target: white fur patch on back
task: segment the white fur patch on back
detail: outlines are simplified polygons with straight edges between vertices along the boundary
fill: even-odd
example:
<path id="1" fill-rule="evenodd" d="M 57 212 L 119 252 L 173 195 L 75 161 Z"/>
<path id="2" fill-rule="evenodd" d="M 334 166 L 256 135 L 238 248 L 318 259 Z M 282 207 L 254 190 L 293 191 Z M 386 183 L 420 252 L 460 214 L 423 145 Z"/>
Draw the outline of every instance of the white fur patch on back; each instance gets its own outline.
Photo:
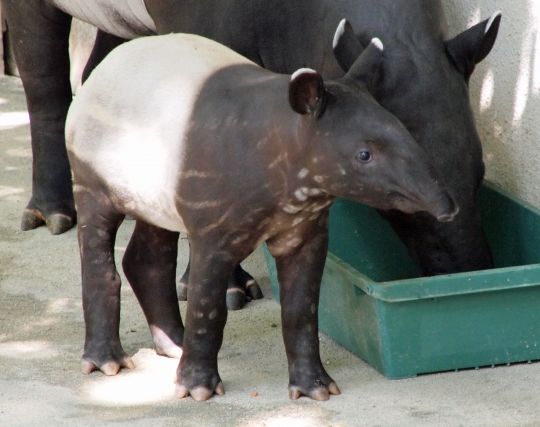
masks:
<path id="1" fill-rule="evenodd" d="M 182 34 L 141 38 L 122 45 L 116 49 L 97 67 L 74 100 L 70 108 L 66 124 L 66 140 L 70 155 L 86 163 L 108 186 L 127 212 L 143 218 L 149 223 L 174 231 L 185 231 L 183 222 L 176 208 L 176 193 L 180 175 L 185 171 L 195 172 L 185 162 L 186 134 L 189 128 L 193 107 L 206 80 L 221 68 L 236 64 L 253 64 L 230 49 L 202 37 Z M 76 185 L 78 178 L 75 170 L 74 176 Z"/>
<path id="2" fill-rule="evenodd" d="M 102 30 L 122 38 L 131 39 L 141 36 L 156 34 L 156 30 L 155 23 L 149 15 L 143 0 L 47 0 L 53 5 L 72 16 L 93 25 Z"/>

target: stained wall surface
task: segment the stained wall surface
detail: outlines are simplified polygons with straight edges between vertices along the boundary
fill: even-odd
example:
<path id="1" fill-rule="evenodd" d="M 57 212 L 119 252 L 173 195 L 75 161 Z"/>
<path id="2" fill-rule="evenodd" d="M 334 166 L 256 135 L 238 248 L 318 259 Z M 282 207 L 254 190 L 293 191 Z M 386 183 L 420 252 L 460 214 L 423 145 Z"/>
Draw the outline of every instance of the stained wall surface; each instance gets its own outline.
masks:
<path id="1" fill-rule="evenodd" d="M 502 12 L 503 18 L 497 42 L 494 49 L 485 61 L 478 66 L 471 80 L 471 102 L 476 115 L 478 130 L 483 143 L 485 161 L 487 168 L 487 179 L 540 208 L 540 5 L 540 0 L 443 0 L 449 24 L 449 35 L 456 35 L 468 26 L 489 18 L 497 9 Z"/>

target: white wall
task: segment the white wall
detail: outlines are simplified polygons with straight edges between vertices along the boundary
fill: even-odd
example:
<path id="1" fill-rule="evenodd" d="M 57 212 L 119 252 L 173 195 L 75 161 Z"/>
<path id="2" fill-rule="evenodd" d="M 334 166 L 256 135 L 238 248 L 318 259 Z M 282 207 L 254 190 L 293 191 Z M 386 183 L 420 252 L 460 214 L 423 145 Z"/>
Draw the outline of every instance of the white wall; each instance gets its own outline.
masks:
<path id="1" fill-rule="evenodd" d="M 494 49 L 485 61 L 478 66 L 471 80 L 471 100 L 476 116 L 478 130 L 483 143 L 485 161 L 487 168 L 487 179 L 534 205 L 540 208 L 540 0 L 443 0 L 449 24 L 450 36 L 455 35 L 467 27 L 491 16 L 494 11 L 502 10 L 503 18 L 498 39 Z"/>

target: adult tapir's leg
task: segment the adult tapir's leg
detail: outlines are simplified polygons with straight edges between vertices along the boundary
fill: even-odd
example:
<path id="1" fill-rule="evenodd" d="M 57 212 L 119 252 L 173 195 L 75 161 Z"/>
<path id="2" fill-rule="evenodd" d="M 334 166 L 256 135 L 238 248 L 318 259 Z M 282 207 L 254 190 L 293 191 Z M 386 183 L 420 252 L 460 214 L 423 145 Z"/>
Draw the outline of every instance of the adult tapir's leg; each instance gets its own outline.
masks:
<path id="1" fill-rule="evenodd" d="M 123 259 L 123 269 L 142 307 L 148 322 L 157 353 L 166 356 L 180 358 L 184 330 L 178 305 L 175 280 L 178 242 L 179 233 L 169 231 L 153 226 L 138 220 L 135 229 Z"/>
<path id="2" fill-rule="evenodd" d="M 186 317 L 183 352 L 178 369 L 178 397 L 184 397 L 190 394 L 196 400 L 208 400 L 214 393 L 223 394 L 224 390 L 218 371 L 217 356 L 223 340 L 223 331 L 227 317 L 226 297 L 227 281 L 238 261 L 226 252 L 216 252 L 214 248 L 214 241 L 203 242 L 191 240 L 191 265 L 189 279 L 189 296 Z"/>
<path id="3" fill-rule="evenodd" d="M 228 281 L 226 301 L 228 310 L 238 310 L 244 307 L 246 303 L 252 300 L 263 298 L 263 294 L 258 284 L 252 276 L 248 273 L 239 265 L 237 265 L 234 270 Z M 190 267 L 190 263 L 189 263 L 178 285 L 178 292 L 179 300 L 186 301 L 188 293 L 188 286 Z"/>
<path id="4" fill-rule="evenodd" d="M 75 218 L 70 171 L 64 140 L 64 128 L 67 111 L 72 98 L 69 76 L 69 58 L 68 45 L 71 17 L 52 7 L 42 0 L 2 0 L 3 7 L 11 37 L 15 56 L 26 94 L 31 126 L 33 165 L 32 196 L 23 215 L 21 226 L 23 230 L 29 230 L 45 224 L 53 234 L 59 234 L 71 228 L 75 222 Z"/>
<path id="5" fill-rule="evenodd" d="M 75 193 L 75 201 L 79 211 L 78 234 L 81 259 L 83 308 L 86 328 L 86 335 L 82 367 L 83 373 L 89 373 L 95 370 L 100 370 L 108 375 L 115 375 L 122 367 L 129 368 L 133 367 L 133 363 L 124 351 L 119 338 L 120 304 L 120 277 L 115 267 L 114 252 L 114 244 L 117 230 L 124 216 L 117 212 L 106 195 L 80 187 Z"/>
<path id="6" fill-rule="evenodd" d="M 292 399 L 297 399 L 304 395 L 316 400 L 327 400 L 330 394 L 340 394 L 339 388 L 326 372 L 320 360 L 318 332 L 318 306 L 321 280 L 328 247 L 328 234 L 327 227 L 328 211 L 319 219 L 306 242 L 293 254 L 275 258 L 280 286 L 280 295 L 283 335 L 288 360 L 289 372 L 289 394 Z"/>
<path id="7" fill-rule="evenodd" d="M 226 299 L 228 310 L 236 310 L 240 309 L 248 302 L 254 299 L 260 299 L 264 297 L 259 286 L 253 277 L 242 268 L 241 265 L 237 265 L 229 279 Z"/>
<path id="8" fill-rule="evenodd" d="M 126 40 L 110 34 L 98 29 L 95 42 L 90 56 L 82 74 L 82 82 L 84 83 L 94 69 L 113 49 L 126 41 Z"/>

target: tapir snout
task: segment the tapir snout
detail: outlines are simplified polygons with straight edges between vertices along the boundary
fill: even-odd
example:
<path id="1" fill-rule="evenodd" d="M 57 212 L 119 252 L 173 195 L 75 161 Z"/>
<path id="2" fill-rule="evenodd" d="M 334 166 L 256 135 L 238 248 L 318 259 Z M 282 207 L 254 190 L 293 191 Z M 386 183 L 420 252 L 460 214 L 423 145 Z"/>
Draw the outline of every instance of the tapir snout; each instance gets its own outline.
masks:
<path id="1" fill-rule="evenodd" d="M 392 207 L 392 209 L 397 209 L 407 213 L 427 212 L 434 217 L 440 222 L 449 222 L 453 221 L 460 211 L 459 207 L 455 201 L 446 191 L 442 190 L 437 192 L 434 198 L 426 198 L 425 194 L 420 193 L 419 196 L 415 197 L 398 192 L 392 192 L 388 193 L 388 202 Z"/>
<path id="2" fill-rule="evenodd" d="M 421 173 L 416 176 L 416 180 L 413 178 L 408 181 L 407 188 L 410 192 L 398 193 L 394 198 L 394 203 L 401 211 L 412 213 L 423 211 L 428 213 L 434 217 L 440 222 L 451 222 L 458 214 L 460 210 L 458 204 L 441 183 L 436 174 L 430 167 L 421 170 L 422 172 L 428 169 L 428 173 Z M 406 201 L 399 200 L 402 193 Z M 420 172 L 419 169 L 414 172 Z"/>
<path id="3" fill-rule="evenodd" d="M 411 138 L 411 144 L 414 144 L 414 149 L 418 148 L 416 165 L 419 166 L 423 165 L 423 167 L 415 168 L 413 175 L 417 180 L 411 182 L 411 186 L 412 190 L 411 195 L 418 200 L 418 205 L 420 209 L 430 214 L 440 222 L 448 223 L 453 221 L 458 214 L 460 209 L 454 198 L 450 194 L 447 190 L 444 184 L 444 180 L 440 179 L 439 175 L 435 170 L 422 149 Z M 415 151 L 410 147 L 411 153 Z"/>
<path id="4" fill-rule="evenodd" d="M 413 175 L 417 180 L 416 182 L 417 186 L 411 185 L 412 193 L 416 193 L 416 197 L 419 201 L 420 208 L 434 217 L 440 222 L 452 222 L 460 210 L 459 206 L 447 190 L 444 184 L 444 180 L 440 179 L 439 175 L 432 166 L 432 163 L 425 154 L 423 149 L 417 145 L 415 141 L 411 139 L 410 143 L 415 145 L 413 150 L 413 146 L 409 147 L 410 154 L 416 152 L 416 163 L 417 167 L 414 170 Z M 416 183 L 413 180 L 411 184 Z"/>
<path id="5" fill-rule="evenodd" d="M 438 200 L 433 203 L 433 207 L 428 211 L 440 222 L 452 222 L 459 212 L 459 208 L 456 203 L 451 196 L 447 192 L 442 192 Z"/>

